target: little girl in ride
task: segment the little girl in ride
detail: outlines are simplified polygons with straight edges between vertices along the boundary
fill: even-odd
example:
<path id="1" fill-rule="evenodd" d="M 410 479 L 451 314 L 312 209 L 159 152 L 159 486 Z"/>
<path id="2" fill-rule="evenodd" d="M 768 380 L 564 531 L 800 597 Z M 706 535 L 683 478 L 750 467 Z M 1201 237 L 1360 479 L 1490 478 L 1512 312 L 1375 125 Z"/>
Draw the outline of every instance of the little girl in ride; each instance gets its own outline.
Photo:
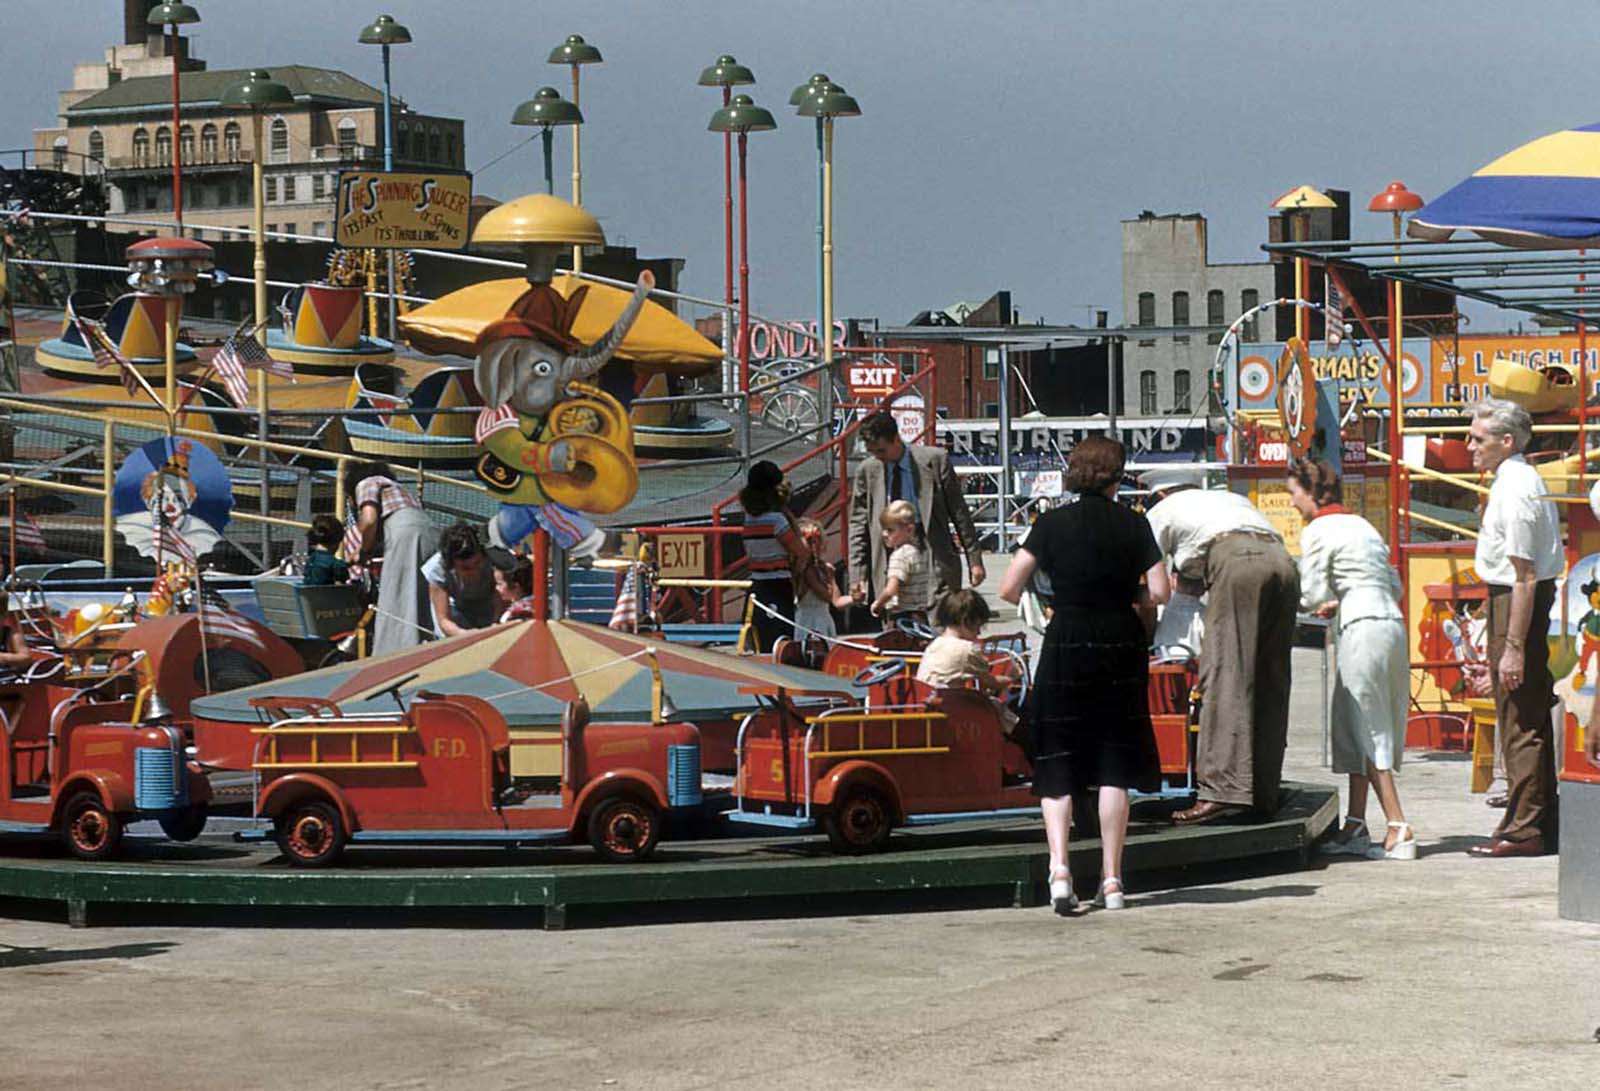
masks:
<path id="1" fill-rule="evenodd" d="M 994 617 L 988 604 L 976 590 L 968 588 L 946 594 L 938 603 L 935 619 L 943 631 L 923 651 L 916 675 L 918 681 L 936 687 L 944 687 L 970 679 L 984 692 L 1001 700 L 1014 681 L 1011 675 L 998 676 L 976 645 L 982 627 Z M 1011 734 L 1018 722 L 1017 716 L 1008 708 L 1002 706 L 1002 725 L 1006 734 Z"/>
<path id="2" fill-rule="evenodd" d="M 880 517 L 885 549 L 888 555 L 885 586 L 870 607 L 871 613 L 891 622 L 907 614 L 922 621 L 931 607 L 934 587 L 932 569 L 915 508 L 907 501 L 897 500 L 887 505 Z"/>
<path id="3" fill-rule="evenodd" d="M 835 637 L 837 632 L 830 606 L 842 609 L 848 608 L 852 603 L 850 596 L 839 592 L 835 580 L 835 565 L 825 558 L 825 532 L 821 524 L 811 519 L 799 519 L 796 526 L 802 543 L 812 559 L 802 575 L 796 598 L 795 639 L 802 642 L 812 636 Z"/>

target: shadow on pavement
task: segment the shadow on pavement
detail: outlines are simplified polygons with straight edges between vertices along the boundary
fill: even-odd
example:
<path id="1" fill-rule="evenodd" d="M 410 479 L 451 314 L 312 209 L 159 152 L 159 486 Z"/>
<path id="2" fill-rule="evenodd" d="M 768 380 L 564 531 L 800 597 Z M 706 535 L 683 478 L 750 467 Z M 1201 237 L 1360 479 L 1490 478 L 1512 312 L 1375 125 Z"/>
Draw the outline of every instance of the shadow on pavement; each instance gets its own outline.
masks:
<path id="1" fill-rule="evenodd" d="M 67 962 L 113 959 L 126 959 L 141 958 L 165 953 L 178 944 L 168 941 L 158 941 L 89 948 L 72 948 L 28 947 L 0 943 L 0 969 L 7 969 Z"/>

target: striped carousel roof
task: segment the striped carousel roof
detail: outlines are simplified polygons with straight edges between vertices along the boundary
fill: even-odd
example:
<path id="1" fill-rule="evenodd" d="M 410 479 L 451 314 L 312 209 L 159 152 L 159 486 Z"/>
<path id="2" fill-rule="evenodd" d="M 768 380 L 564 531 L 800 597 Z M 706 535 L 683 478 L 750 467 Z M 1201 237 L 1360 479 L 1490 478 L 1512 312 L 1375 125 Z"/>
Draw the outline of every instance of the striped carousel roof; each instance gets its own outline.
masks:
<path id="1" fill-rule="evenodd" d="M 595 721 L 649 721 L 653 681 L 646 650 L 654 646 L 666 691 L 682 719 L 721 719 L 756 707 L 755 695 L 784 689 L 794 694 L 853 695 L 849 680 L 810 670 L 775 665 L 768 661 L 666 643 L 657 639 L 566 620 L 513 622 L 419 647 L 206 697 L 193 703 L 195 716 L 222 722 L 255 722 L 259 719 L 249 700 L 260 697 L 320 697 L 338 702 L 345 714 L 393 712 L 395 705 L 384 689 L 413 674 L 398 691 L 404 699 L 421 690 L 483 697 L 501 711 L 511 728 L 558 723 L 566 703 L 581 695 L 587 698 Z"/>
<path id="2" fill-rule="evenodd" d="M 1492 241 L 1513 246 L 1561 246 L 1584 247 L 1600 245 L 1600 123 L 1548 134 L 1506 153 L 1474 173 L 1412 216 L 1408 229 L 1411 236 L 1434 240 L 1447 239 L 1454 231 L 1472 231 Z"/>

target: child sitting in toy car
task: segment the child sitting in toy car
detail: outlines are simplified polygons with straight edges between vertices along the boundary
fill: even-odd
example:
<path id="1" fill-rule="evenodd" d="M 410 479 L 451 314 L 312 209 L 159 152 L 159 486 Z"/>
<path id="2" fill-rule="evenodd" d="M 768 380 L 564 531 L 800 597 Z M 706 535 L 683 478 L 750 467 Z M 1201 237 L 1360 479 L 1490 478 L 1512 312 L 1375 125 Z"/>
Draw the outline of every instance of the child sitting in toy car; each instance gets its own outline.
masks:
<path id="1" fill-rule="evenodd" d="M 943 631 L 923 650 L 915 679 L 932 686 L 943 687 L 975 681 L 980 689 L 1002 701 L 1017 679 L 1010 675 L 997 675 L 976 644 L 981 630 L 993 617 L 990 607 L 977 591 L 967 588 L 946 594 L 937 604 L 934 617 Z M 1002 704 L 1002 726 L 1007 735 L 1012 734 L 1018 722 L 1017 714 Z"/>

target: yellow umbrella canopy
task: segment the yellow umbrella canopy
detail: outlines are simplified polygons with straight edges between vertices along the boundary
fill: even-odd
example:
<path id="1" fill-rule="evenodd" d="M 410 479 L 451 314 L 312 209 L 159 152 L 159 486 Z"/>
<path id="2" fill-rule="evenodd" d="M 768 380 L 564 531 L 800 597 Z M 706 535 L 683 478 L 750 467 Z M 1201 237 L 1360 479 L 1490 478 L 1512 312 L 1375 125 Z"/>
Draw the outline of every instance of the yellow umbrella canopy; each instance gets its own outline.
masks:
<path id="1" fill-rule="evenodd" d="M 414 348 L 433 354 L 475 355 L 475 341 L 480 331 L 489 323 L 506 316 L 514 302 L 530 287 L 524 279 L 511 278 L 477 283 L 458 290 L 414 310 L 398 319 L 402 332 Z M 660 304 L 648 300 L 616 356 L 639 365 L 641 370 L 689 377 L 706 373 L 722 359 L 721 349 Z M 586 343 L 596 341 L 607 332 L 625 307 L 632 293 L 610 285 L 581 281 L 568 274 L 558 274 L 551 283 L 554 289 L 568 299 L 581 284 L 589 288 L 572 328 L 573 336 Z"/>

